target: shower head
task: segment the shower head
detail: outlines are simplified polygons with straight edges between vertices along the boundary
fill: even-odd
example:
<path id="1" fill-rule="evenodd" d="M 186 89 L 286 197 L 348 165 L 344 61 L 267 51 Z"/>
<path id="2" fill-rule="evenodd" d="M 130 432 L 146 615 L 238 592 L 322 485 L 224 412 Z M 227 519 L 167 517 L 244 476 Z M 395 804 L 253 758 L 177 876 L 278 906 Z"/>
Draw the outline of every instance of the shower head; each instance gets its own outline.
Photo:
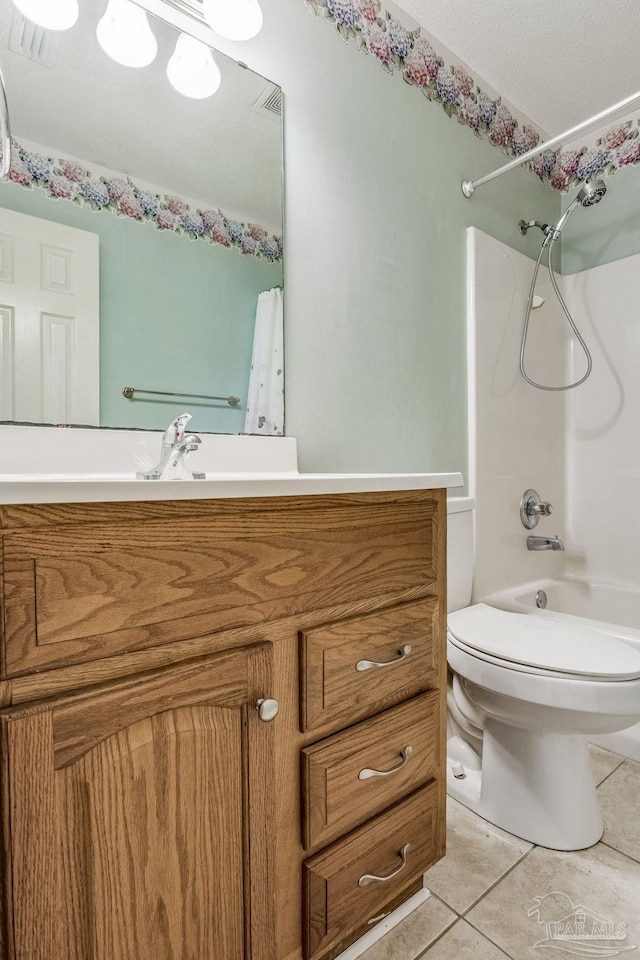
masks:
<path id="1" fill-rule="evenodd" d="M 602 180 L 597 180 L 592 182 L 585 182 L 578 193 L 576 198 L 583 207 L 588 207 L 599 203 L 606 193 L 607 188 L 605 184 Z"/>
<path id="2" fill-rule="evenodd" d="M 585 207 L 589 207 L 599 203 L 606 193 L 606 186 L 602 180 L 598 180 L 591 182 L 585 182 L 582 186 L 578 193 L 560 219 L 556 226 L 550 230 L 546 237 L 549 242 L 557 240 L 568 220 L 579 204 Z"/>

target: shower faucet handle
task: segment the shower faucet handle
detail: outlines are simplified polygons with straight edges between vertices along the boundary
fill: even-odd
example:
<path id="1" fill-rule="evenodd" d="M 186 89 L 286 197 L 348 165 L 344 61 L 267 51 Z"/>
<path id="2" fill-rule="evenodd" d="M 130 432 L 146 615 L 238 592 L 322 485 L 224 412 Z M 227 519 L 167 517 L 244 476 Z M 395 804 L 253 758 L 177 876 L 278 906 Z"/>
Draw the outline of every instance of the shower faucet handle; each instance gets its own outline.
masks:
<path id="1" fill-rule="evenodd" d="M 551 503 L 545 502 L 537 503 L 530 504 L 527 511 L 529 516 L 533 515 L 539 517 L 552 515 L 553 507 Z"/>
<path id="2" fill-rule="evenodd" d="M 520 516 L 523 526 L 527 529 L 533 529 L 538 523 L 540 518 L 544 516 L 550 516 L 553 511 L 553 507 L 551 503 L 542 501 L 536 490 L 529 489 L 523 494 L 520 505 Z"/>

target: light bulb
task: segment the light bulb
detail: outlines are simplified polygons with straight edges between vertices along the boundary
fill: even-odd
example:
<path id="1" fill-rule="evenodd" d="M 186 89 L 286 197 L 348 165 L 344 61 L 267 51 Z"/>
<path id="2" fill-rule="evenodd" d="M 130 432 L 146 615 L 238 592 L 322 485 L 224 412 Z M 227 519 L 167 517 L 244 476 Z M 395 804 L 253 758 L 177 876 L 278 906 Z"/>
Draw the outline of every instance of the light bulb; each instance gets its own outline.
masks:
<path id="1" fill-rule="evenodd" d="M 120 64 L 131 67 L 144 67 L 152 63 L 156 56 L 158 48 L 156 39 L 149 24 L 145 11 L 128 0 L 109 0 L 106 12 L 97 25 L 96 35 L 101 47 L 106 53 Z"/>
<path id="2" fill-rule="evenodd" d="M 171 84 L 177 91 L 185 96 L 196 99 L 202 99 L 212 96 L 219 88 L 221 81 L 220 69 L 215 61 L 210 48 L 204 43 L 182 32 L 177 41 L 175 51 L 167 64 L 167 75 Z"/>
<path id="3" fill-rule="evenodd" d="M 258 0 L 203 0 L 203 10 L 206 21 L 216 33 L 227 39 L 237 41 L 249 40 L 258 34 L 263 24 L 263 15 Z"/>
<path id="4" fill-rule="evenodd" d="M 76 23 L 79 13 L 79 7 L 78 0 L 14 0 L 15 7 L 31 22 L 43 28 L 53 30 L 67 30 Z"/>

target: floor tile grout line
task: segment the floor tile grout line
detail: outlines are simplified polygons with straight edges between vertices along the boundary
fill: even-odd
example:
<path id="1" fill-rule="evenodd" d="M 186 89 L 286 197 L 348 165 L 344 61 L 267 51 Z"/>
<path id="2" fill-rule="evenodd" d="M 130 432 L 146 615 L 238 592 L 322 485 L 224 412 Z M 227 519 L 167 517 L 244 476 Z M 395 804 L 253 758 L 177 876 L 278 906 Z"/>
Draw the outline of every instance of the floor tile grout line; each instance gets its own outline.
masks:
<path id="1" fill-rule="evenodd" d="M 494 946 L 510 960 L 516 960 L 508 953 L 483 932 L 468 921 L 465 917 L 458 914 L 453 922 L 434 939 L 429 945 L 424 952 L 418 955 L 414 960 L 422 960 L 422 958 L 427 957 L 428 951 L 447 933 L 459 923 L 465 923 L 469 926 L 484 939 L 491 943 Z M 432 892 L 431 896 L 447 908 L 451 909 L 448 904 Z M 521 858 L 519 862 L 523 861 L 530 851 L 526 851 L 528 852 Z"/>
<path id="2" fill-rule="evenodd" d="M 416 955 L 415 960 L 421 960 L 421 958 L 425 957 L 428 952 L 444 935 L 456 925 L 461 918 L 457 913 L 456 913 L 451 921 L 447 925 L 428 945 L 425 950 Z M 439 902 L 448 909 L 452 909 L 439 897 L 431 892 L 431 897 Z"/>
<path id="3" fill-rule="evenodd" d="M 609 771 L 596 785 L 596 789 L 599 789 L 625 762 L 627 758 L 621 758 L 620 761 L 613 770 Z"/>
<path id="4" fill-rule="evenodd" d="M 480 934 L 485 939 L 494 946 L 502 953 L 511 960 L 518 960 L 513 955 L 509 953 L 486 934 L 480 930 L 468 920 L 464 920 L 471 926 L 473 930 Z"/>
<path id="5" fill-rule="evenodd" d="M 616 853 L 620 854 L 631 861 L 635 864 L 640 864 L 640 857 L 635 857 L 632 855 L 613 846 L 609 843 L 601 839 L 599 843 Z"/>
<path id="6" fill-rule="evenodd" d="M 532 851 L 536 849 L 536 845 L 533 845 L 521 856 L 495 881 L 469 906 L 463 912 L 458 915 L 465 920 L 470 912 L 486 897 L 529 856 Z M 451 907 L 449 909 L 455 909 Z"/>

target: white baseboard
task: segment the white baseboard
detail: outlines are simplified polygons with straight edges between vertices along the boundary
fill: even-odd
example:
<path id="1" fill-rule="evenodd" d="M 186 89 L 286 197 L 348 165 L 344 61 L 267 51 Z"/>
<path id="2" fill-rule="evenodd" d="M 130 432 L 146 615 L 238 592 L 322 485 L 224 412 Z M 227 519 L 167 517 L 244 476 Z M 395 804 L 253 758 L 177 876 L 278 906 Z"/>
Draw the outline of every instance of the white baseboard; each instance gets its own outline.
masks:
<path id="1" fill-rule="evenodd" d="M 427 888 L 423 888 L 404 902 L 337 957 L 336 960 L 355 960 L 418 907 L 432 896 Z"/>

